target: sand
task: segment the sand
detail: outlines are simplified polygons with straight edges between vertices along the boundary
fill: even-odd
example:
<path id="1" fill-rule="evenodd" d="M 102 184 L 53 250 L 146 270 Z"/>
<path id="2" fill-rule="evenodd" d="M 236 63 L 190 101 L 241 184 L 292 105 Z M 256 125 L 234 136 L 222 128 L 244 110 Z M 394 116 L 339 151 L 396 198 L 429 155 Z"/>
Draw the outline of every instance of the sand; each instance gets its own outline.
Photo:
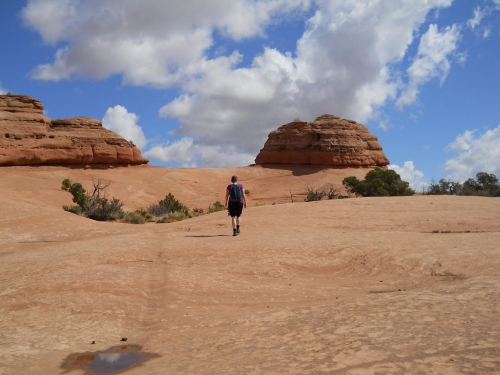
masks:
<path id="1" fill-rule="evenodd" d="M 59 167 L 0 167 L 0 374 L 59 374 L 63 360 L 73 353 L 104 350 L 120 344 L 121 338 L 159 356 L 125 372 L 134 374 L 500 374 L 500 199 L 480 197 L 426 196 L 332 200 L 302 202 L 307 185 L 337 184 L 347 175 L 363 177 L 367 170 L 294 168 L 173 169 L 145 166 L 84 170 Z M 83 182 L 86 187 L 99 178 L 111 182 L 109 194 L 123 200 L 129 210 L 145 207 L 171 192 L 190 207 L 205 207 L 224 197 L 224 188 L 234 173 L 250 192 L 249 206 L 242 215 L 242 235 L 232 238 L 229 218 L 224 211 L 175 223 L 138 225 L 92 221 L 64 211 L 60 206 L 71 203 L 71 196 L 59 188 L 64 177 Z M 290 190 L 296 201 L 290 202 Z"/>

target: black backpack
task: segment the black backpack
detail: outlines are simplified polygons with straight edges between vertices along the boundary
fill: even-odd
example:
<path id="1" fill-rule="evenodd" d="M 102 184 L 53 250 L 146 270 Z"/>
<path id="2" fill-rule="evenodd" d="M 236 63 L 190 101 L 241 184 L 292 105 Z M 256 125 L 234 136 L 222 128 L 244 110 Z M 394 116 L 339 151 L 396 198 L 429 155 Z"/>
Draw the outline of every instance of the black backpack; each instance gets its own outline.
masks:
<path id="1" fill-rule="evenodd" d="M 240 202 L 242 199 L 242 192 L 240 186 L 237 184 L 231 184 L 230 195 L 230 201 L 233 202 Z"/>

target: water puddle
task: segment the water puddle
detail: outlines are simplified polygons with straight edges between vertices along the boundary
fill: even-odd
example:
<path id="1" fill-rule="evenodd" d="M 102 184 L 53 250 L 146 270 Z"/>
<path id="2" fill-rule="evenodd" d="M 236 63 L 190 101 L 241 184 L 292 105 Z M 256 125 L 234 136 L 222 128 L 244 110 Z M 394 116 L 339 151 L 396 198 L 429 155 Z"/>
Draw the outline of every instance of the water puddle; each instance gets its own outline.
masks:
<path id="1" fill-rule="evenodd" d="M 118 374 L 130 368 L 138 366 L 149 359 L 159 357 L 159 355 L 147 353 L 141 353 L 141 347 L 137 345 L 125 345 L 112 347 L 104 351 L 96 352 L 77 353 L 69 355 L 61 366 L 62 369 L 67 370 L 63 373 L 68 373 L 75 370 L 86 370 L 85 375 L 105 375 Z"/>

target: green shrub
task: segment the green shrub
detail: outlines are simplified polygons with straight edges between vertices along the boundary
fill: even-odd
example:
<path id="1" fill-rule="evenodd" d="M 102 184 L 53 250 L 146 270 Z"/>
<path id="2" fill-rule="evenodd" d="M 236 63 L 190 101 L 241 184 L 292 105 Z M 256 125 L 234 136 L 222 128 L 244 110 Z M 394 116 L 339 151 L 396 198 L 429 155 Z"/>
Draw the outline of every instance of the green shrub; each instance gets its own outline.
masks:
<path id="1" fill-rule="evenodd" d="M 121 217 L 123 213 L 122 208 L 124 204 L 114 197 L 111 201 L 106 198 L 106 190 L 109 184 L 103 184 L 100 179 L 96 182 L 92 181 L 93 187 L 92 195 L 87 192 L 80 183 L 72 183 L 70 179 L 65 179 L 62 183 L 61 189 L 70 192 L 73 197 L 73 201 L 79 205 L 77 206 L 63 206 L 64 210 L 77 214 L 82 215 L 88 218 L 99 221 L 115 220 Z"/>
<path id="2" fill-rule="evenodd" d="M 427 189 L 426 194 L 429 195 L 455 195 L 459 193 L 462 188 L 462 184 L 450 180 L 442 179 L 437 182 L 432 181 Z"/>
<path id="3" fill-rule="evenodd" d="M 88 200 L 88 195 L 83 187 L 80 183 L 72 183 L 70 179 L 65 179 L 62 183 L 61 189 L 70 192 L 70 193 L 73 197 L 73 202 L 77 204 L 81 207 L 84 208 Z"/>
<path id="4" fill-rule="evenodd" d="M 170 212 L 171 212 L 169 208 L 164 205 L 157 203 L 152 203 L 147 210 L 148 213 L 152 215 L 157 217 L 168 214 Z"/>
<path id="5" fill-rule="evenodd" d="M 245 191 L 245 195 L 250 195 L 250 191 L 247 189 L 245 189 L 244 193 Z"/>
<path id="6" fill-rule="evenodd" d="M 82 213 L 82 209 L 79 205 L 69 206 L 63 205 L 63 209 L 68 212 L 75 213 L 73 214 L 81 215 Z"/>
<path id="7" fill-rule="evenodd" d="M 205 211 L 201 208 L 195 208 L 194 207 L 193 212 L 195 215 L 196 216 L 202 215 L 204 212 Z"/>
<path id="8" fill-rule="evenodd" d="M 357 196 L 369 197 L 392 196 L 407 196 L 412 195 L 416 192 L 412 189 L 411 189 L 408 182 L 402 181 L 398 173 L 393 170 L 385 170 L 377 167 L 366 174 L 365 179 L 360 181 L 355 176 L 345 177 L 342 183 L 349 194 L 353 194 Z"/>
<path id="9" fill-rule="evenodd" d="M 145 217 L 136 211 L 134 212 L 127 212 L 122 215 L 122 219 L 123 219 L 127 222 L 133 224 L 144 224 L 146 220 L 145 221 Z"/>
<path id="10" fill-rule="evenodd" d="M 165 199 L 160 201 L 159 204 L 164 206 L 170 210 L 172 212 L 183 212 L 186 216 L 189 214 L 189 210 L 186 206 L 181 203 L 170 193 L 165 197 Z"/>
<path id="11" fill-rule="evenodd" d="M 225 210 L 225 208 L 223 204 L 218 201 L 217 200 L 214 204 L 209 206 L 207 211 L 208 213 L 212 213 Z"/>
<path id="12" fill-rule="evenodd" d="M 496 197 L 500 196 L 500 187 L 498 178 L 494 174 L 490 174 L 485 172 L 480 172 L 476 175 L 476 179 L 470 178 L 464 182 L 463 186 L 458 195 L 473 196 L 481 196 Z"/>

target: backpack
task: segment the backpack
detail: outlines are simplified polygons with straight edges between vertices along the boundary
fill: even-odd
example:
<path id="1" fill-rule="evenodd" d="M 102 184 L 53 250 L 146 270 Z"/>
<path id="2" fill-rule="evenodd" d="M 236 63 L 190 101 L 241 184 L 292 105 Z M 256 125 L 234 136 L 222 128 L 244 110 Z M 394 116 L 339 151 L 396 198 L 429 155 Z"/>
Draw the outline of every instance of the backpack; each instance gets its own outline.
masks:
<path id="1" fill-rule="evenodd" d="M 241 186 L 238 184 L 231 184 L 230 187 L 230 201 L 233 202 L 240 202 L 242 199 L 242 195 Z"/>

